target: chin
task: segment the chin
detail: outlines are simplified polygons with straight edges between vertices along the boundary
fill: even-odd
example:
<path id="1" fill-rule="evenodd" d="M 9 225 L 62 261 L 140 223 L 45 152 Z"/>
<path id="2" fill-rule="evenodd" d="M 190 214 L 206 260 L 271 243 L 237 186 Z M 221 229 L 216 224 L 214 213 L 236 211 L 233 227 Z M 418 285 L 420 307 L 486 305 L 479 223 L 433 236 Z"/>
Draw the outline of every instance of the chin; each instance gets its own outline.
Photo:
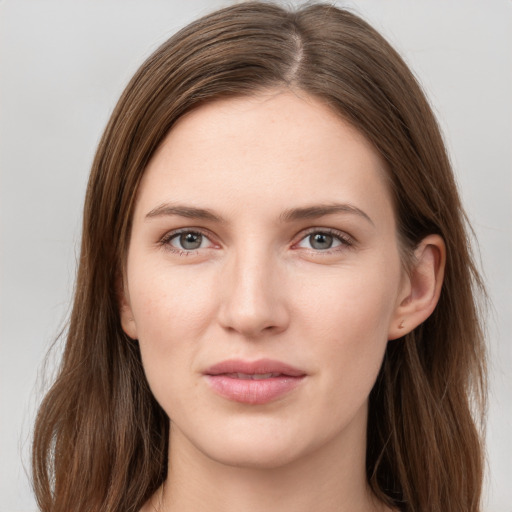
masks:
<path id="1" fill-rule="evenodd" d="M 274 446 L 271 444 L 264 446 L 253 443 L 246 443 L 242 445 L 235 445 L 226 443 L 222 443 L 222 445 L 213 450 L 203 453 L 212 460 L 223 465 L 238 468 L 245 468 L 251 470 L 267 470 L 280 468 L 288 465 L 301 458 L 302 453 L 294 449 L 290 446 Z"/>
<path id="2" fill-rule="evenodd" d="M 252 426 L 237 424 L 235 428 L 212 430 L 208 436 L 203 435 L 192 441 L 195 447 L 211 460 L 227 466 L 251 469 L 273 469 L 282 468 L 305 459 L 322 449 L 322 445 L 328 444 L 333 433 L 327 432 L 311 432 L 307 429 L 280 425 L 272 423 L 259 422 Z"/>

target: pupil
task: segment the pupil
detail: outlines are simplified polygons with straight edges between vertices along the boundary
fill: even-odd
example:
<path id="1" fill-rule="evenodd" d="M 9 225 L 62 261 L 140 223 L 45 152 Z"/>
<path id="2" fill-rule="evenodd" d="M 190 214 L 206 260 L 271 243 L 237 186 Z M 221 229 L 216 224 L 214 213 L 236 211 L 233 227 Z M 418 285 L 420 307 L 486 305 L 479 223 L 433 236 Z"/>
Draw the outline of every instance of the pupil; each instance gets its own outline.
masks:
<path id="1" fill-rule="evenodd" d="M 320 233 L 318 233 L 310 236 L 310 242 L 312 247 L 316 249 L 324 250 L 329 248 L 332 246 L 333 238 L 331 235 Z"/>
<path id="2" fill-rule="evenodd" d="M 201 244 L 202 240 L 202 235 L 193 233 L 187 233 L 180 236 L 180 242 L 183 248 L 191 250 L 199 248 Z"/>

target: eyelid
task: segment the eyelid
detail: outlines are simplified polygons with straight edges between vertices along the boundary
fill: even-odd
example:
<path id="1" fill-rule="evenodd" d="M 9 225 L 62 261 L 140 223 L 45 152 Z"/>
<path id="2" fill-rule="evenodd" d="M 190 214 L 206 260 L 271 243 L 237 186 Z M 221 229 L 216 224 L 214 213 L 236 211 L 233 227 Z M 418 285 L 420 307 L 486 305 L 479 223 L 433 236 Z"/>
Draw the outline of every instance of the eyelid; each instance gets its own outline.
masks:
<path id="1" fill-rule="evenodd" d="M 300 233 L 296 238 L 297 241 L 292 244 L 293 249 L 295 247 L 309 236 L 313 234 L 319 233 L 331 235 L 340 241 L 340 246 L 323 250 L 311 248 L 310 251 L 316 254 L 327 254 L 353 247 L 356 243 L 354 237 L 343 231 L 337 230 L 339 229 L 320 227 L 312 227 Z"/>
<path id="2" fill-rule="evenodd" d="M 295 242 L 292 243 L 291 249 L 297 249 L 297 245 L 311 235 L 318 233 L 327 234 L 336 238 L 340 243 L 340 245 L 327 249 L 303 248 L 315 254 L 328 254 L 352 248 L 356 243 L 354 237 L 343 231 L 334 228 L 318 227 L 311 227 L 299 233 L 295 238 Z M 165 233 L 158 241 L 158 245 L 171 252 L 178 253 L 181 255 L 190 255 L 197 254 L 199 250 L 209 249 L 213 247 L 206 247 L 195 249 L 182 249 L 172 246 L 169 242 L 182 233 L 192 233 L 199 234 L 206 238 L 212 244 L 218 247 L 221 245 L 214 241 L 215 237 L 210 231 L 204 228 L 192 227 L 184 227 L 171 230 Z"/>
<path id="3" fill-rule="evenodd" d="M 159 239 L 157 243 L 164 248 L 169 251 L 187 255 L 196 254 L 200 249 L 194 249 L 188 250 L 184 249 L 180 249 L 171 245 L 170 241 L 177 237 L 179 235 L 184 233 L 188 233 L 199 234 L 209 240 L 211 244 L 220 245 L 211 240 L 215 237 L 207 230 L 203 228 L 189 227 L 185 227 L 168 231 Z M 207 249 L 208 247 L 201 249 Z"/>

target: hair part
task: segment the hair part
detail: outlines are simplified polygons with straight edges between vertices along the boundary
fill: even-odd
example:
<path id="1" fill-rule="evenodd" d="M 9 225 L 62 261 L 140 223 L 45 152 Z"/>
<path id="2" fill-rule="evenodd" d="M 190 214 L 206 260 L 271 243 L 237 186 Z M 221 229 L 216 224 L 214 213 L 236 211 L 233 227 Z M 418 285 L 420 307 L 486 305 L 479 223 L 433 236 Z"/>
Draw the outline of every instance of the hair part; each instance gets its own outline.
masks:
<path id="1" fill-rule="evenodd" d="M 445 279 L 439 304 L 429 319 L 407 336 L 389 342 L 380 373 L 370 396 L 366 466 L 368 482 L 376 496 L 387 505 L 412 512 L 479 512 L 483 470 L 482 436 L 478 426 L 485 409 L 485 352 L 477 301 L 484 289 L 471 254 L 466 221 L 438 125 L 418 83 L 401 58 L 377 32 L 356 15 L 330 5 L 314 4 L 291 11 L 270 3 L 246 2 L 211 13 L 178 32 L 146 61 L 131 80 L 113 112 L 95 156 L 86 195 L 81 250 L 73 310 L 58 378 L 39 408 L 33 447 L 33 480 L 39 507 L 43 512 L 137 512 L 166 478 L 169 420 L 152 395 L 143 372 L 138 345 L 124 334 L 120 326 L 118 299 L 120 279 L 129 244 L 131 219 L 141 178 L 152 155 L 179 117 L 205 103 L 220 98 L 252 95 L 274 87 L 304 91 L 325 103 L 369 139 L 386 164 L 403 253 L 409 255 L 427 234 L 439 234 L 446 243 L 447 258 Z"/>

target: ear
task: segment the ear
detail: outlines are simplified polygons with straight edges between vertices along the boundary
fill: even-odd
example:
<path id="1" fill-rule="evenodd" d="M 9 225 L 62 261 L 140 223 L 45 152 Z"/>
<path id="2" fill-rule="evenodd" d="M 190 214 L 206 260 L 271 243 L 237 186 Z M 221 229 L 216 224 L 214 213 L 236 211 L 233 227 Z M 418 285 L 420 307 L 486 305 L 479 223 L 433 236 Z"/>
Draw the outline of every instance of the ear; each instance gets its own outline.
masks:
<path id="1" fill-rule="evenodd" d="M 138 339 L 136 324 L 132 311 L 127 284 L 121 276 L 118 280 L 117 292 L 120 315 L 121 326 L 124 332 L 132 339 Z"/>
<path id="2" fill-rule="evenodd" d="M 414 258 L 412 267 L 409 273 L 404 279 L 399 296 L 396 309 L 389 328 L 388 339 L 390 340 L 399 338 L 410 332 L 428 318 L 434 310 L 438 302 L 443 282 L 446 257 L 446 248 L 443 239 L 438 235 L 430 235 L 422 240 L 414 252 Z"/>

